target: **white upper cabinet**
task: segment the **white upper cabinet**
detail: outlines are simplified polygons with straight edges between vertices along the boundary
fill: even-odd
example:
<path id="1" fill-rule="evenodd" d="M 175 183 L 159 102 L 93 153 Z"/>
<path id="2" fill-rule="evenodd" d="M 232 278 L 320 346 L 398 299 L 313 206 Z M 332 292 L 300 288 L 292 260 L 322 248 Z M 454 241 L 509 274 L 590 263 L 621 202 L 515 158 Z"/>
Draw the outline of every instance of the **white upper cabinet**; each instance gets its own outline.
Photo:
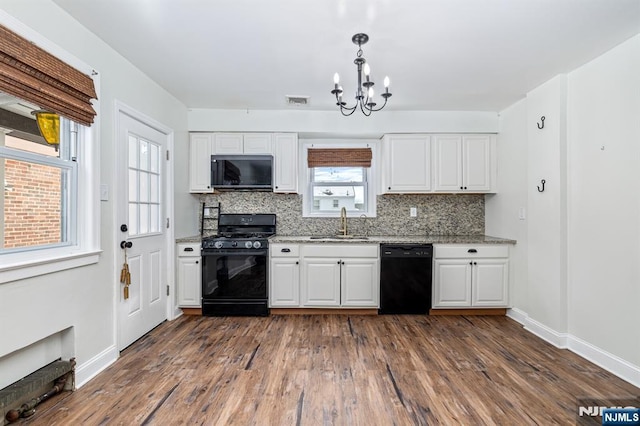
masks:
<path id="1" fill-rule="evenodd" d="M 432 169 L 431 152 L 431 137 L 427 135 L 406 135 L 385 135 L 382 141 L 382 193 L 423 193 L 432 191 L 431 178 Z"/>
<path id="2" fill-rule="evenodd" d="M 190 134 L 189 155 L 190 159 L 189 164 L 189 191 L 193 193 L 209 193 L 214 191 L 211 185 L 211 156 L 213 149 L 213 139 L 211 134 L 199 133 Z"/>
<path id="3" fill-rule="evenodd" d="M 434 191 L 439 192 L 493 192 L 494 188 L 496 166 L 494 161 L 495 149 L 495 137 L 491 135 L 433 135 L 434 157 Z"/>
<path id="4" fill-rule="evenodd" d="M 268 133 L 215 133 L 214 138 L 213 153 L 221 155 L 230 154 L 228 155 L 239 154 L 272 154 L 272 135 Z"/>
<path id="5" fill-rule="evenodd" d="M 210 193 L 214 191 L 211 185 L 211 155 L 273 155 L 274 167 L 273 165 L 274 192 L 291 193 L 296 193 L 298 189 L 298 135 L 293 133 L 193 133 L 190 136 L 189 183 L 189 191 L 193 193 Z"/>
<path id="6" fill-rule="evenodd" d="M 298 138 L 296 133 L 276 133 L 274 137 L 274 192 L 283 193 L 296 193 L 298 190 Z"/>
<path id="7" fill-rule="evenodd" d="M 496 169 L 495 156 L 495 136 L 487 134 L 433 134 L 388 134 L 382 140 L 382 172 L 381 179 L 382 193 L 454 193 L 469 192 L 484 193 L 495 192 Z"/>

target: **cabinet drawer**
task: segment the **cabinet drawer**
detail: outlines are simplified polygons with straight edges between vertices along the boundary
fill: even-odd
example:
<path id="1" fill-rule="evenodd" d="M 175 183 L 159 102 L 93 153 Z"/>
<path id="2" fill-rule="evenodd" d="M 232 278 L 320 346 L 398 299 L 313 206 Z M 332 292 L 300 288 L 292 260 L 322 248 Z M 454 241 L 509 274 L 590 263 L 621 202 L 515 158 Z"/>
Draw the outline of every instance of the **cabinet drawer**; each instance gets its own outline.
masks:
<path id="1" fill-rule="evenodd" d="M 272 257 L 299 257 L 300 250 L 299 249 L 299 245 L 295 244 L 283 244 L 277 243 L 270 245 L 270 252 Z"/>
<path id="2" fill-rule="evenodd" d="M 370 258 L 378 258 L 379 246 L 380 245 L 366 244 L 343 243 L 334 245 L 330 244 L 311 244 L 303 246 L 303 255 L 306 257 L 327 257 L 338 258 L 347 257 Z"/>
<path id="3" fill-rule="evenodd" d="M 177 257 L 201 257 L 201 243 L 178 243 L 177 246 Z"/>
<path id="4" fill-rule="evenodd" d="M 509 254 L 509 249 L 507 245 L 479 244 L 481 245 L 434 245 L 434 258 L 440 258 L 506 258 Z"/>

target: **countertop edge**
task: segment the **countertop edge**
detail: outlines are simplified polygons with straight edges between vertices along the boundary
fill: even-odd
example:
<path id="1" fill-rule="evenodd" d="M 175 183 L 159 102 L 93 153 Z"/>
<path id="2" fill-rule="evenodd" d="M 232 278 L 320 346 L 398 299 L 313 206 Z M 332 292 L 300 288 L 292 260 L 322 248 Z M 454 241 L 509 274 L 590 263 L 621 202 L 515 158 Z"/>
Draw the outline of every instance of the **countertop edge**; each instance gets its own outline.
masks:
<path id="1" fill-rule="evenodd" d="M 311 236 L 277 235 L 269 239 L 271 243 L 339 244 L 362 244 L 373 243 L 377 244 L 386 243 L 443 244 L 509 244 L 513 245 L 518 244 L 516 240 L 502 238 L 485 235 L 470 235 L 459 236 L 450 235 L 428 236 L 369 236 L 363 239 L 356 238 L 350 239 L 329 238 L 323 239 L 312 239 Z"/>
<path id="2" fill-rule="evenodd" d="M 333 239 L 329 238 L 325 239 L 313 239 L 308 235 L 275 235 L 268 240 L 272 243 L 293 243 L 326 244 L 363 244 L 372 243 L 376 244 L 387 243 L 444 244 L 509 244 L 513 245 L 518 244 L 516 240 L 497 237 L 486 235 L 444 235 L 422 236 L 369 236 L 364 239 Z M 180 237 L 175 239 L 176 244 L 183 243 L 201 243 L 201 236 Z"/>

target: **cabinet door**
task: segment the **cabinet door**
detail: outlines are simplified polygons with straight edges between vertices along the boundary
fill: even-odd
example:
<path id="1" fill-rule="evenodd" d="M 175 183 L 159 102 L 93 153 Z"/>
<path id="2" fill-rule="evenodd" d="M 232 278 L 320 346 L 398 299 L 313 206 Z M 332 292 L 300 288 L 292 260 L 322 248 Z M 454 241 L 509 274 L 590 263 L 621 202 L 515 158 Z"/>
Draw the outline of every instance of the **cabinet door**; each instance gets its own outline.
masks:
<path id="1" fill-rule="evenodd" d="M 243 154 L 243 134 L 239 133 L 214 133 L 213 154 Z"/>
<path id="2" fill-rule="evenodd" d="M 243 154 L 272 154 L 272 135 L 268 133 L 248 133 L 243 135 Z"/>
<path id="3" fill-rule="evenodd" d="M 471 306 L 471 278 L 472 266 L 470 260 L 460 259 L 435 259 L 434 264 L 434 282 L 433 307 L 467 307 Z"/>
<path id="4" fill-rule="evenodd" d="M 332 258 L 304 258 L 303 263 L 302 288 L 302 306 L 335 307 L 340 305 L 340 260 Z"/>
<path id="5" fill-rule="evenodd" d="M 299 294 L 300 280 L 299 260 L 296 258 L 275 258 L 271 260 L 269 303 L 271 307 L 298 307 L 300 304 Z"/>
<path id="6" fill-rule="evenodd" d="M 436 191 L 457 192 L 464 190 L 462 160 L 463 153 L 462 146 L 462 137 L 453 135 L 439 135 L 434 137 L 434 157 L 435 180 L 434 187 Z"/>
<path id="7" fill-rule="evenodd" d="M 212 142 L 212 134 L 192 134 L 190 137 L 189 152 L 190 156 L 189 165 L 189 190 L 193 193 L 200 193 L 213 192 L 211 185 L 211 166 Z"/>
<path id="8" fill-rule="evenodd" d="M 486 192 L 492 189 L 491 175 L 492 165 L 492 153 L 491 136 L 487 135 L 475 135 L 471 136 L 464 136 L 463 141 L 463 172 L 464 180 L 463 185 L 465 190 Z"/>
<path id="9" fill-rule="evenodd" d="M 418 193 L 431 191 L 431 146 L 430 137 L 426 135 L 390 135 L 385 137 L 384 142 L 385 162 L 383 174 L 383 191 L 387 193 Z"/>
<path id="10" fill-rule="evenodd" d="M 296 193 L 298 190 L 298 139 L 296 134 L 274 134 L 274 192 L 285 193 Z"/>
<path id="11" fill-rule="evenodd" d="M 474 261 L 472 273 L 472 305 L 480 307 L 506 307 L 508 304 L 508 259 L 479 259 Z"/>
<path id="12" fill-rule="evenodd" d="M 341 305 L 351 307 L 372 307 L 377 308 L 379 304 L 378 265 L 377 259 L 350 259 L 348 258 L 343 260 L 341 267 Z"/>
<path id="13" fill-rule="evenodd" d="M 178 306 L 183 307 L 201 307 L 201 257 L 178 257 L 178 281 L 177 285 L 178 289 Z"/>

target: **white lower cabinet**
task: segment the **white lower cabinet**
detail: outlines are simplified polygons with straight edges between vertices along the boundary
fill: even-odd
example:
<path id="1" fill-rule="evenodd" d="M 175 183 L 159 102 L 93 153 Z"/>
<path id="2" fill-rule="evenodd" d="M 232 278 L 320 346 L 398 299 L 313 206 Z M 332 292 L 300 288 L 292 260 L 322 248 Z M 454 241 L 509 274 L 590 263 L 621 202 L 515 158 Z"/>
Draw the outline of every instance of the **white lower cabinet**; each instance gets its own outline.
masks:
<path id="1" fill-rule="evenodd" d="M 341 274 L 341 260 L 334 258 L 304 258 L 302 264 L 303 268 L 302 289 L 302 306 L 313 307 L 335 307 L 340 306 Z"/>
<path id="2" fill-rule="evenodd" d="M 342 307 L 369 308 L 377 308 L 379 304 L 379 285 L 378 272 L 379 264 L 378 245 L 348 244 L 333 245 L 319 244 L 288 245 L 279 243 L 270 245 L 271 265 L 269 301 L 271 307 L 337 308 Z"/>
<path id="3" fill-rule="evenodd" d="M 341 268 L 341 306 L 352 307 L 379 307 L 379 301 L 378 259 L 346 258 L 342 261 Z"/>
<path id="4" fill-rule="evenodd" d="M 271 244 L 270 251 L 269 298 L 269 306 L 277 308 L 282 307 L 299 307 L 300 303 L 300 274 L 299 245 L 295 244 Z"/>
<path id="5" fill-rule="evenodd" d="M 467 308 L 472 307 L 487 308 L 508 307 L 509 303 L 508 292 L 509 287 L 508 256 L 508 245 L 434 245 L 434 271 L 433 294 L 433 308 Z"/>
<path id="6" fill-rule="evenodd" d="M 181 243 L 177 245 L 177 285 L 178 307 L 201 308 L 201 264 L 200 243 Z"/>

